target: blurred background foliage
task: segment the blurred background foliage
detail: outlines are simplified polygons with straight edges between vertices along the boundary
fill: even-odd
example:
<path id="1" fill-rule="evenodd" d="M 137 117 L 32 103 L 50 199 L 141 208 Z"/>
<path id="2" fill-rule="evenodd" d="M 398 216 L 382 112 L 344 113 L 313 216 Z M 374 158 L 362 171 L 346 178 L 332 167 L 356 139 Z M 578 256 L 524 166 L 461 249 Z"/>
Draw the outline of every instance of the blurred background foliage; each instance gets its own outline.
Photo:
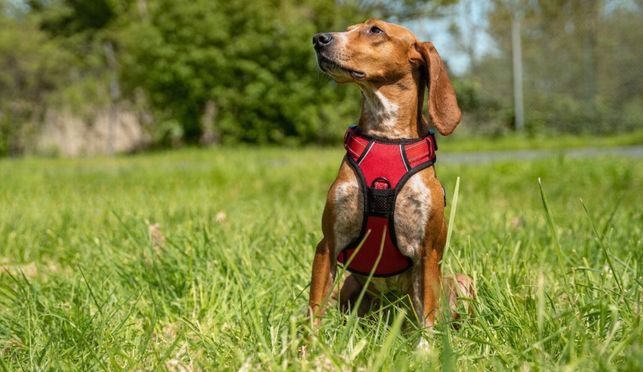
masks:
<path id="1" fill-rule="evenodd" d="M 462 134 L 501 136 L 512 131 L 513 116 L 511 60 L 511 18 L 518 11 L 522 20 L 526 133 L 621 133 L 643 128 L 643 26 L 643 2 L 604 0 L 433 0 L 264 0 L 242 1 L 210 0 L 0 0 L 0 156 L 47 152 L 74 155 L 96 152 L 133 151 L 143 148 L 176 146 L 186 144 L 247 143 L 289 145 L 338 143 L 345 127 L 358 118 L 359 90 L 337 85 L 317 71 L 310 39 L 315 32 L 342 29 L 372 16 L 410 25 L 447 21 L 452 42 L 449 48 L 466 56 L 465 68 L 451 72 L 465 116 Z M 77 141 L 86 142 L 89 137 L 110 145 L 93 149 L 79 145 L 73 152 L 50 148 Z M 482 33 L 488 40 L 482 53 L 478 47 Z M 137 137 L 121 145 L 117 143 L 122 136 Z M 449 65 L 449 53 L 441 52 Z M 468 18 L 472 27 L 462 27 Z M 83 128 L 69 128 L 71 122 Z"/>

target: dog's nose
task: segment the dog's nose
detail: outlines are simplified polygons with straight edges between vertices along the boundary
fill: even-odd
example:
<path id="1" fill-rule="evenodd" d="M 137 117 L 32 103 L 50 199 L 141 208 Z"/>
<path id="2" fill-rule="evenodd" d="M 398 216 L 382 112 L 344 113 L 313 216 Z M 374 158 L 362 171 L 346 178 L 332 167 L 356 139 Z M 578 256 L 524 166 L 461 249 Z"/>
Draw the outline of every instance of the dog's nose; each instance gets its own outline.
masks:
<path id="1" fill-rule="evenodd" d="M 325 47 L 326 46 L 333 42 L 333 37 L 331 33 L 318 33 L 314 35 L 313 40 L 313 45 L 317 48 Z"/>

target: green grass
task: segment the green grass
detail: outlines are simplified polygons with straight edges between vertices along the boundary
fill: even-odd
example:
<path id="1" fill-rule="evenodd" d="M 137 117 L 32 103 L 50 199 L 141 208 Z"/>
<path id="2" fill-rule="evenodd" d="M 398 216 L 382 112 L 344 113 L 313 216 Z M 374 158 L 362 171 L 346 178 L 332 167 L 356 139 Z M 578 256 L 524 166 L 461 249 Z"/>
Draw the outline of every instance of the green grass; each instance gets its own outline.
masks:
<path id="1" fill-rule="evenodd" d="M 439 174 L 451 200 L 457 176 L 461 178 L 457 211 L 444 272 L 465 272 L 475 278 L 479 295 L 474 318 L 465 320 L 459 331 L 454 331 L 442 320 L 431 337 L 431 352 L 423 354 L 415 351 L 420 332 L 411 320 L 413 315 L 401 301 L 363 320 L 330 308 L 317 335 L 307 343 L 305 313 L 313 249 L 320 236 L 320 218 L 326 191 L 337 170 L 342 150 L 223 149 L 206 151 L 192 150 L 107 159 L 29 159 L 0 161 L 0 364 L 3 369 L 178 369 L 182 367 L 235 370 L 330 369 L 436 370 L 527 369 L 562 370 L 642 370 L 641 282 L 643 166 L 638 159 L 598 158 L 591 161 L 556 157 L 542 160 L 468 165 L 437 165 Z M 147 226 L 158 222 L 167 239 L 162 249 L 151 244 Z M 305 356 L 299 354 L 303 345 L 308 345 Z"/>
<path id="2" fill-rule="evenodd" d="M 444 151 L 455 152 L 480 151 L 525 150 L 561 150 L 573 148 L 595 147 L 599 148 L 643 145 L 643 130 L 638 130 L 633 132 L 608 135 L 584 135 L 578 136 L 566 134 L 553 134 L 547 135 L 543 134 L 533 136 L 516 134 L 492 137 L 468 136 L 464 135 L 444 137 L 440 138 L 440 149 Z"/>

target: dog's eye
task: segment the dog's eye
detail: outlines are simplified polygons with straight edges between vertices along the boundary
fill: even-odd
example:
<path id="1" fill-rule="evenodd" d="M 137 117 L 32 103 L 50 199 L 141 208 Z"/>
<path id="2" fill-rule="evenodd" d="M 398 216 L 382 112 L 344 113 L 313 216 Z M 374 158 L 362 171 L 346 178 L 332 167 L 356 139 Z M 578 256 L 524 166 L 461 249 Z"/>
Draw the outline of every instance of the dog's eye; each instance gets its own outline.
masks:
<path id="1" fill-rule="evenodd" d="M 369 29 L 369 33 L 374 34 L 382 34 L 383 32 L 383 30 L 376 26 L 373 26 Z"/>

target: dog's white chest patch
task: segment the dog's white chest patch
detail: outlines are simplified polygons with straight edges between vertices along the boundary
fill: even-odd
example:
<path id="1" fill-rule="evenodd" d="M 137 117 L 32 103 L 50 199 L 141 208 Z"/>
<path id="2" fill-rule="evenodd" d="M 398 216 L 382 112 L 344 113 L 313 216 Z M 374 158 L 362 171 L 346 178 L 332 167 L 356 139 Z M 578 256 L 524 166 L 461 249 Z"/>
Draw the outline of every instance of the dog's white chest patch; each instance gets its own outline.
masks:
<path id="1" fill-rule="evenodd" d="M 395 131 L 397 114 L 399 106 L 384 96 L 380 91 L 376 91 L 375 94 L 379 99 L 379 105 L 373 108 L 375 113 L 379 118 L 382 125 L 386 128 L 387 132 L 391 132 Z"/>
<path id="2" fill-rule="evenodd" d="M 395 231 L 399 250 L 403 254 L 410 257 L 416 264 L 420 257 L 421 247 L 425 234 L 425 228 L 429 217 L 429 213 L 431 206 L 431 191 L 420 178 L 418 173 L 410 178 L 400 191 L 396 200 L 394 222 L 395 220 Z"/>
<path id="3" fill-rule="evenodd" d="M 399 110 L 400 106 L 385 96 L 382 92 L 378 90 L 362 89 L 364 97 L 364 107 L 367 119 L 366 125 L 373 134 L 384 137 L 388 136 L 395 138 L 402 136 L 397 124 Z"/>

